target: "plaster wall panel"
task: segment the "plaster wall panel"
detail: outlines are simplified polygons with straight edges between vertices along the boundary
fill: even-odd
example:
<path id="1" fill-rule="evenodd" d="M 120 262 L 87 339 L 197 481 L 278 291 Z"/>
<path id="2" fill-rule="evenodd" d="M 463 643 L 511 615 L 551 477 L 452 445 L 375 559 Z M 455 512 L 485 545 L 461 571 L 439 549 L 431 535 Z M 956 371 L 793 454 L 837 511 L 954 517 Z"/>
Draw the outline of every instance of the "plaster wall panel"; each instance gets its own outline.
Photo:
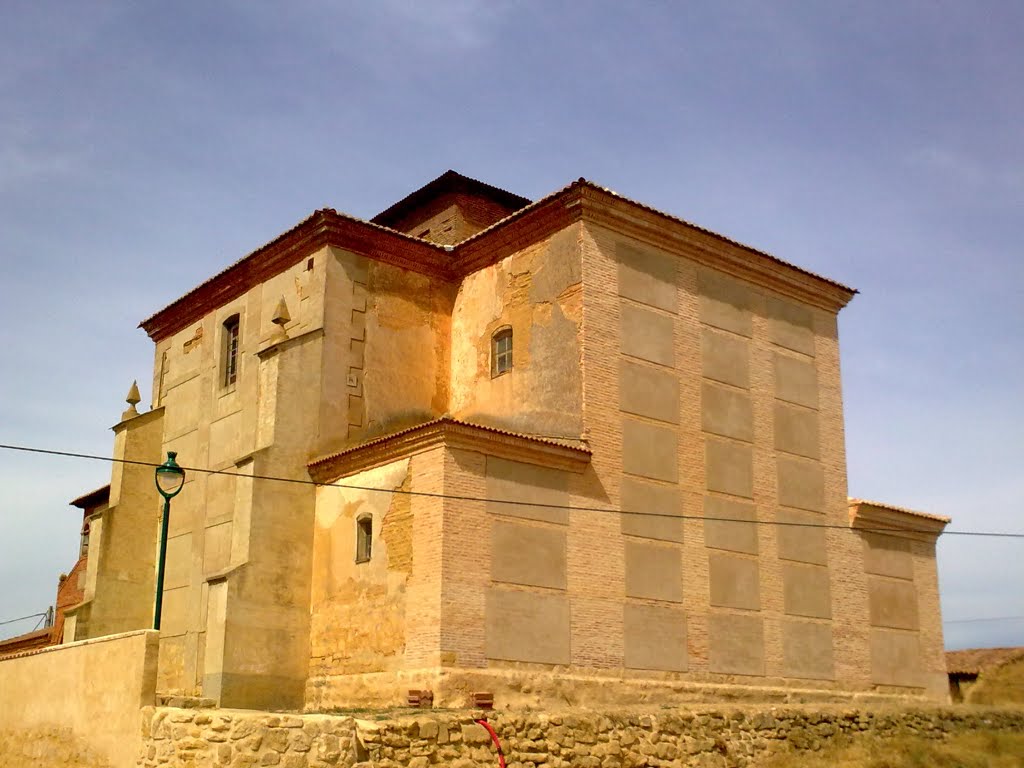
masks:
<path id="1" fill-rule="evenodd" d="M 818 389 L 817 372 L 812 362 L 789 355 L 775 353 L 774 358 L 775 382 L 775 396 L 782 400 L 811 408 L 818 408 L 819 394 Z"/>
<path id="2" fill-rule="evenodd" d="M 677 258 L 660 252 L 619 243 L 616 248 L 616 256 L 619 262 L 618 274 L 619 292 L 621 296 L 671 312 L 676 312 L 677 297 L 676 278 Z"/>
<path id="3" fill-rule="evenodd" d="M 623 302 L 620 309 L 621 350 L 623 354 L 671 367 L 674 363 L 674 317 L 648 309 Z"/>
<path id="4" fill-rule="evenodd" d="M 628 597 L 642 598 L 675 602 L 681 602 L 683 593 L 681 551 L 674 546 L 627 540 L 624 547 L 625 561 L 625 592 Z"/>
<path id="5" fill-rule="evenodd" d="M 209 461 L 211 466 L 220 467 L 226 464 L 233 464 L 242 454 L 250 451 L 243 451 L 241 443 L 242 433 L 242 414 L 239 410 L 231 414 L 211 423 L 209 435 Z"/>
<path id="6" fill-rule="evenodd" d="M 623 476 L 621 480 L 621 508 L 625 511 L 645 514 L 622 514 L 621 519 L 621 529 L 623 534 L 662 540 L 679 542 L 683 541 L 683 521 L 678 518 L 682 513 L 679 491 L 676 486 L 658 485 L 628 476 Z"/>
<path id="7" fill-rule="evenodd" d="M 620 410 L 629 413 L 671 423 L 679 423 L 679 378 L 671 372 L 622 360 L 620 364 L 619 386 Z"/>
<path id="8" fill-rule="evenodd" d="M 758 551 L 758 531 L 756 507 L 752 504 L 714 496 L 704 496 L 704 515 L 706 519 L 704 523 L 705 542 L 707 547 L 756 555 Z"/>
<path id="9" fill-rule="evenodd" d="M 216 525 L 231 520 L 233 516 L 236 490 L 236 476 L 232 474 L 210 474 L 206 479 L 206 517 L 205 522 L 207 526 Z M 230 472 L 237 472 L 237 465 L 229 468 Z"/>
<path id="10" fill-rule="evenodd" d="M 909 540 L 872 533 L 863 533 L 864 547 L 865 571 L 870 574 L 880 575 L 910 580 L 914 577 L 914 564 Z"/>
<path id="11" fill-rule="evenodd" d="M 187 586 L 190 580 L 192 559 L 192 533 L 185 533 L 172 538 L 168 537 L 164 587 L 165 592 L 172 589 Z"/>
<path id="12" fill-rule="evenodd" d="M 184 634 L 188 628 L 189 610 L 189 586 L 184 586 L 176 588 L 164 590 L 161 617 L 161 630 L 162 636 L 171 636 Z"/>
<path id="13" fill-rule="evenodd" d="M 227 568 L 230 562 L 231 546 L 231 522 L 226 522 L 206 528 L 204 538 L 203 570 L 205 574 L 210 574 Z"/>
<path id="14" fill-rule="evenodd" d="M 807 565 L 785 564 L 782 567 L 784 600 L 784 609 L 786 614 L 820 618 L 831 618 L 831 602 L 828 569 L 823 567 Z"/>
<path id="15" fill-rule="evenodd" d="M 749 395 L 735 390 L 719 386 L 709 382 L 704 382 L 702 388 L 702 426 L 704 431 L 748 442 L 753 442 L 753 409 Z"/>
<path id="16" fill-rule="evenodd" d="M 914 583 L 901 580 L 893 580 L 883 577 L 871 576 L 868 581 L 871 626 L 913 630 L 917 630 L 919 625 L 918 616 L 917 595 Z"/>
<path id="17" fill-rule="evenodd" d="M 785 404 L 781 402 L 776 402 L 774 432 L 776 449 L 784 452 L 815 459 L 820 458 L 818 412 Z"/>
<path id="18" fill-rule="evenodd" d="M 809 308 L 782 299 L 771 297 L 768 301 L 769 327 L 769 337 L 773 343 L 810 356 L 815 355 L 815 340 L 813 328 L 813 318 Z"/>
<path id="19" fill-rule="evenodd" d="M 821 527 L 825 522 L 818 514 L 793 510 L 779 510 L 777 516 L 778 521 L 784 524 L 777 527 L 777 536 L 779 557 L 785 560 L 823 565 L 828 565 L 828 556 L 826 542 L 826 529 Z"/>
<path id="20" fill-rule="evenodd" d="M 760 676 L 765 675 L 763 620 L 757 616 L 726 614 L 711 614 L 708 619 L 709 663 L 710 671 L 718 673 Z"/>
<path id="21" fill-rule="evenodd" d="M 683 609 L 676 607 L 645 604 L 625 603 L 624 608 L 624 660 L 626 668 L 635 669 L 674 671 L 687 671 L 688 667 L 686 640 L 686 624 Z"/>
<path id="22" fill-rule="evenodd" d="M 698 288 L 700 292 L 699 307 L 699 318 L 702 323 L 748 337 L 752 335 L 751 309 L 752 299 L 750 289 L 742 283 L 702 269 L 698 274 Z"/>
<path id="23" fill-rule="evenodd" d="M 490 659 L 553 664 L 568 664 L 570 660 L 570 616 L 568 596 L 563 594 L 539 593 L 492 587 L 486 595 L 486 656 Z"/>
<path id="24" fill-rule="evenodd" d="M 495 519 L 492 525 L 492 560 L 491 577 L 496 581 L 532 586 L 566 589 L 566 528 L 543 527 L 536 525 L 528 525 Z"/>
<path id="25" fill-rule="evenodd" d="M 198 410 L 203 379 L 198 373 L 194 373 L 191 377 L 169 387 L 164 396 L 164 401 L 167 406 L 165 413 L 165 439 L 170 440 L 186 432 L 195 429 L 200 417 Z"/>
<path id="26" fill-rule="evenodd" d="M 622 418 L 622 466 L 624 471 L 632 474 L 670 482 L 678 482 L 678 441 L 677 431 L 628 418 Z"/>
<path id="27" fill-rule="evenodd" d="M 535 465 L 488 456 L 486 466 L 486 486 L 487 510 L 491 513 L 564 524 L 568 523 L 568 477 L 565 472 Z M 501 503 L 501 501 L 521 502 L 516 504 Z M 528 506 L 534 504 L 551 506 Z"/>
<path id="28" fill-rule="evenodd" d="M 720 440 L 708 438 L 705 447 L 706 469 L 706 482 L 708 490 L 749 498 L 753 498 L 753 466 L 752 447 Z"/>
<path id="29" fill-rule="evenodd" d="M 818 512 L 825 512 L 824 474 L 822 464 L 815 462 L 779 456 L 777 462 L 778 500 L 781 505 Z"/>
<path id="30" fill-rule="evenodd" d="M 702 373 L 706 378 L 743 388 L 749 388 L 750 377 L 749 370 L 749 344 L 746 340 L 705 328 L 702 332 Z"/>
<path id="31" fill-rule="evenodd" d="M 782 623 L 783 662 L 783 674 L 788 677 L 822 680 L 834 679 L 833 642 L 831 624 L 794 620 L 787 620 Z"/>
<path id="32" fill-rule="evenodd" d="M 921 657 L 919 637 L 916 632 L 904 632 L 886 629 L 873 628 L 870 633 L 871 679 L 875 684 L 915 687 L 922 685 Z"/>
<path id="33" fill-rule="evenodd" d="M 739 557 L 714 552 L 709 554 L 710 597 L 712 606 L 752 610 L 760 610 L 760 597 L 758 564 L 757 560 Z"/>

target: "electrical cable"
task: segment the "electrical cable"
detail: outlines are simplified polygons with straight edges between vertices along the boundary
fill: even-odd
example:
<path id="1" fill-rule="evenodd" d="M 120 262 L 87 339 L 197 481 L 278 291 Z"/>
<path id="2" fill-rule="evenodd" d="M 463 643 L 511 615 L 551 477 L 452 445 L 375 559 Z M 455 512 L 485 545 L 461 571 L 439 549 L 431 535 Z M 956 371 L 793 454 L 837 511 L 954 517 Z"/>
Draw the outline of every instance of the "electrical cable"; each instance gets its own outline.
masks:
<path id="1" fill-rule="evenodd" d="M 944 620 L 943 623 L 950 624 L 965 623 L 988 622 L 1019 621 L 1024 621 L 1024 616 L 1006 616 L 1002 617 L 989 617 L 962 619 L 954 619 Z"/>
<path id="2" fill-rule="evenodd" d="M 0 621 L 0 626 L 9 624 L 33 618 L 37 618 L 41 616 L 46 616 L 45 612 L 43 613 L 39 613 L 8 620 Z"/>
<path id="3" fill-rule="evenodd" d="M 761 525 L 854 531 L 869 533 L 915 533 L 935 535 L 933 530 L 910 528 L 852 528 L 848 526 L 824 523 L 770 520 L 751 520 L 732 518 L 709 517 L 700 515 L 679 515 L 662 512 L 644 512 L 604 507 L 579 506 L 497 499 L 422 491 L 370 487 L 336 482 L 325 483 L 297 478 L 288 478 L 198 467 L 181 466 L 184 471 L 236 477 L 251 480 L 258 480 L 384 493 L 469 502 L 488 502 L 527 507 L 665 518 L 706 522 L 750 523 Z M 0 444 L 0 449 L 14 451 L 63 457 L 85 459 L 157 468 L 162 464 L 143 461 L 7 444 Z M 968 531 L 944 531 L 941 535 L 1024 539 L 1024 533 Z"/>

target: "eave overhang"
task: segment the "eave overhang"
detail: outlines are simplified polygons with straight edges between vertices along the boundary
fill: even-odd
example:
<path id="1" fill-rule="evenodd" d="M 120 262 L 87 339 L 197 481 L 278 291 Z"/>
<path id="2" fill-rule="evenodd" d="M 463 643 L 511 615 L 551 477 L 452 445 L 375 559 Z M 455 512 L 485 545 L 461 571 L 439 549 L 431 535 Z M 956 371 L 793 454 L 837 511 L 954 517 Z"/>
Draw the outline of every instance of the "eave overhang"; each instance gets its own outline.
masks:
<path id="1" fill-rule="evenodd" d="M 375 439 L 309 462 L 307 466 L 311 479 L 318 483 L 328 484 L 345 477 L 439 447 L 472 451 L 511 460 L 580 473 L 590 464 L 591 451 L 581 440 L 577 444 L 512 432 L 444 417 Z"/>
<path id="2" fill-rule="evenodd" d="M 630 199 L 581 178 L 560 190 L 527 205 L 454 246 L 440 245 L 325 208 L 213 277 L 139 324 L 156 343 L 171 335 L 326 246 L 337 247 L 379 261 L 453 283 L 580 220 L 638 240 L 820 308 L 836 313 L 852 299 L 857 290 Z"/>
<path id="3" fill-rule="evenodd" d="M 874 533 L 880 533 L 927 541 L 932 541 L 942 533 L 952 518 L 907 509 L 886 504 L 858 499 L 848 500 L 851 529 Z"/>

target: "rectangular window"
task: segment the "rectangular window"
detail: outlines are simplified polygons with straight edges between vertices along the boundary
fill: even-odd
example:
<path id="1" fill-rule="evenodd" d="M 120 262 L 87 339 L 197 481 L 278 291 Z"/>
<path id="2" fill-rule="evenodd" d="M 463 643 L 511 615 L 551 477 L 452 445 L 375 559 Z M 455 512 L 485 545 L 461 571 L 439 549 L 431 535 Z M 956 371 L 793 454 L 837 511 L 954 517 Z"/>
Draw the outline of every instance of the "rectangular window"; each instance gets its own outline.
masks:
<path id="1" fill-rule="evenodd" d="M 356 544 L 356 563 L 362 563 L 367 562 L 371 559 L 372 551 L 372 516 L 366 516 L 357 519 Z"/>
<path id="2" fill-rule="evenodd" d="M 495 333 L 492 337 L 492 377 L 495 377 L 511 370 L 513 361 L 513 348 L 512 344 L 513 336 L 511 328 L 504 328 Z"/>
<path id="3" fill-rule="evenodd" d="M 226 387 L 234 385 L 237 381 L 238 365 L 239 321 L 239 315 L 234 315 L 226 320 L 223 325 L 224 347 L 222 385 Z"/>

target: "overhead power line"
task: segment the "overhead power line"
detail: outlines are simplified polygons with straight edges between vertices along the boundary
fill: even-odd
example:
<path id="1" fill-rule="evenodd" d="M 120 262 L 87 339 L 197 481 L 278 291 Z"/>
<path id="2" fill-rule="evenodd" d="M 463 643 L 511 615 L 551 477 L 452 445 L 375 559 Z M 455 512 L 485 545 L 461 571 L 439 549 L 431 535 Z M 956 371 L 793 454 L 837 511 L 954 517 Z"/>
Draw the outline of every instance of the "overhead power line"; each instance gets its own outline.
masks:
<path id="1" fill-rule="evenodd" d="M 0 626 L 18 622 L 34 618 L 45 617 L 47 612 L 42 612 L 44 613 L 39 613 L 8 620 L 0 621 Z"/>
<path id="2" fill-rule="evenodd" d="M 382 493 L 471 502 L 488 502 L 528 507 L 665 518 L 706 522 L 750 523 L 783 527 L 794 527 L 878 533 L 917 533 L 934 535 L 934 531 L 926 529 L 904 528 L 860 528 L 852 529 L 848 526 L 826 523 L 710 517 L 701 515 L 680 515 L 663 512 L 645 512 L 607 507 L 580 506 L 520 501 L 400 489 L 380 488 L 335 482 L 323 483 L 312 480 L 251 474 L 242 472 L 183 466 L 184 471 L 237 477 L 250 480 L 257 480 Z M 159 463 L 134 460 L 0 443 L 0 449 L 53 456 L 84 459 L 157 468 Z M 1024 539 L 1024 533 L 967 531 L 944 531 L 942 535 Z"/>
<path id="3" fill-rule="evenodd" d="M 990 622 L 1024 621 L 1024 616 L 1006 616 L 1002 617 L 987 617 L 979 618 L 955 619 L 943 620 L 945 624 L 971 623 Z"/>

